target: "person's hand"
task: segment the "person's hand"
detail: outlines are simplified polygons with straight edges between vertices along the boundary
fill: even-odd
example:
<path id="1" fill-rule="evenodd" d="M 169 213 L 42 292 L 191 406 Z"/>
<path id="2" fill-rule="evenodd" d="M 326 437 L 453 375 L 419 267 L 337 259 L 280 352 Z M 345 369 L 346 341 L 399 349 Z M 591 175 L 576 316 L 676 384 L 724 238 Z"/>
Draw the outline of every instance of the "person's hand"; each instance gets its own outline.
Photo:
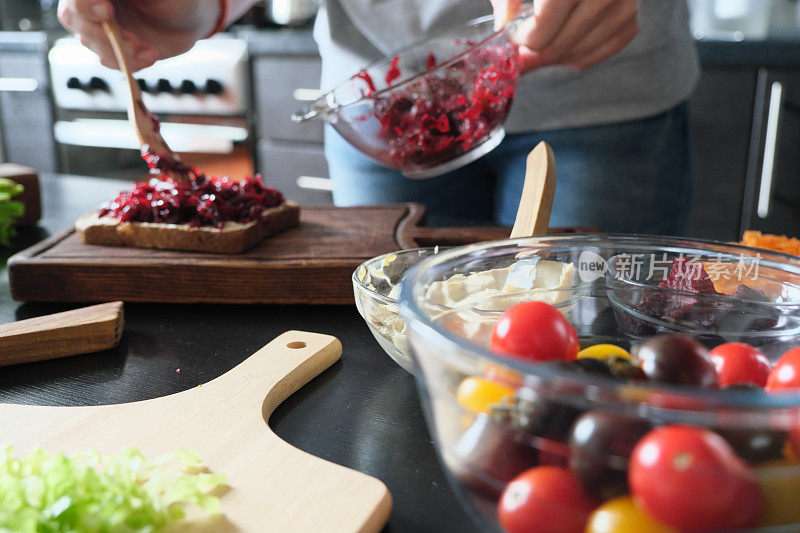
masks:
<path id="1" fill-rule="evenodd" d="M 577 70 L 587 69 L 612 57 L 628 45 L 638 32 L 638 19 L 639 9 L 638 0 L 535 0 L 535 14 L 520 26 L 514 37 L 520 48 L 520 66 L 522 73 L 547 65 L 561 65 Z M 521 0 L 491 0 L 498 26 L 502 26 L 519 13 Z"/>
<path id="2" fill-rule="evenodd" d="M 101 22 L 116 19 L 119 25 L 125 53 L 133 71 L 153 65 L 156 60 L 174 56 L 189 50 L 196 42 L 212 31 L 220 14 L 219 0 L 59 0 L 58 17 L 63 26 L 78 36 L 81 43 L 96 53 L 104 66 L 118 68 L 114 53 L 102 27 Z"/>

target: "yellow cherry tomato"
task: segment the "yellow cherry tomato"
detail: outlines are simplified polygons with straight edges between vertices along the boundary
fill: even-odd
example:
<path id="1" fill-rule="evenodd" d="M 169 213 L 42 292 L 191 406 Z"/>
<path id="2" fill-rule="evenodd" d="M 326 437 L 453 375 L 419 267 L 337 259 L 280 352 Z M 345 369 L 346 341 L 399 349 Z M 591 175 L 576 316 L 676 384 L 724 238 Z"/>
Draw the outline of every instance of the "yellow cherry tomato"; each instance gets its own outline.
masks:
<path id="1" fill-rule="evenodd" d="M 467 377 L 460 384 L 457 390 L 456 397 L 458 404 L 465 409 L 477 413 L 489 413 L 489 406 L 500 402 L 504 398 L 514 394 L 514 389 L 501 383 L 480 377 Z"/>
<path id="2" fill-rule="evenodd" d="M 590 346 L 578 352 L 577 359 L 588 358 L 603 360 L 611 356 L 615 356 L 631 360 L 632 358 L 631 354 L 622 348 L 611 344 L 601 344 L 592 346 Z"/>
<path id="3" fill-rule="evenodd" d="M 657 522 L 642 510 L 638 508 L 630 496 L 621 496 L 605 503 L 595 510 L 590 516 L 585 529 L 585 533 L 677 533 L 677 531 Z"/>
<path id="4" fill-rule="evenodd" d="M 756 469 L 762 496 L 763 508 L 761 526 L 776 526 L 800 523 L 800 466 L 789 460 L 769 461 L 767 468 L 762 466 Z"/>

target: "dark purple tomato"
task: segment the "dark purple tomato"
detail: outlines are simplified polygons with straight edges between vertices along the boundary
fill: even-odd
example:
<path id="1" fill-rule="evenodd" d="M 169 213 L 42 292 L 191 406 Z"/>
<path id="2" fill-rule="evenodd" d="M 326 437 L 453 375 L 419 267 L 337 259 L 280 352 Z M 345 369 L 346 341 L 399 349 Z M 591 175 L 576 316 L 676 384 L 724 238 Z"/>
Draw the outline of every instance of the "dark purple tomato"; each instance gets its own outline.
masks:
<path id="1" fill-rule="evenodd" d="M 537 452 L 533 447 L 518 440 L 513 432 L 496 423 L 489 415 L 480 413 L 458 442 L 455 449 L 457 461 L 453 469 L 454 476 L 478 492 L 490 497 L 498 497 L 507 483 L 521 472 L 537 465 Z"/>
<path id="2" fill-rule="evenodd" d="M 650 380 L 663 383 L 693 386 L 704 388 L 716 388 L 719 384 L 717 372 L 707 349 L 701 344 L 690 337 L 677 334 L 663 334 L 655 337 L 640 345 L 636 354 L 643 372 Z"/>
<path id="3" fill-rule="evenodd" d="M 570 438 L 570 467 L 587 492 L 599 500 L 604 501 L 628 493 L 627 472 L 628 459 L 639 440 L 652 429 L 652 425 L 646 421 L 609 412 L 597 411 L 588 411 L 578 418 L 573 426 Z"/>

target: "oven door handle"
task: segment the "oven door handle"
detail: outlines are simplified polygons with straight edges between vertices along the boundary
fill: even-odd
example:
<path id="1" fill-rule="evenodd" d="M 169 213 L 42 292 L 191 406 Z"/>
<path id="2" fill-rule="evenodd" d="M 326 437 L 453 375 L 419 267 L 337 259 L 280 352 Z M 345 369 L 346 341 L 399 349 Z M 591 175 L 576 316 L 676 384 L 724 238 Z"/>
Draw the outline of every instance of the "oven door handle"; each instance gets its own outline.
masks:
<path id="1" fill-rule="evenodd" d="M 39 88 L 39 84 L 38 80 L 31 78 L 0 77 L 0 92 L 34 92 Z"/>
<path id="2" fill-rule="evenodd" d="M 71 121 L 57 121 L 54 126 L 54 137 L 58 143 L 67 145 L 127 149 L 139 149 L 139 144 L 129 122 L 125 120 L 101 119 L 79 119 Z M 204 125 L 165 122 L 161 124 L 162 131 L 170 147 L 177 152 L 227 154 L 232 152 L 235 143 L 246 141 L 248 134 L 247 128 L 232 126 Z"/>

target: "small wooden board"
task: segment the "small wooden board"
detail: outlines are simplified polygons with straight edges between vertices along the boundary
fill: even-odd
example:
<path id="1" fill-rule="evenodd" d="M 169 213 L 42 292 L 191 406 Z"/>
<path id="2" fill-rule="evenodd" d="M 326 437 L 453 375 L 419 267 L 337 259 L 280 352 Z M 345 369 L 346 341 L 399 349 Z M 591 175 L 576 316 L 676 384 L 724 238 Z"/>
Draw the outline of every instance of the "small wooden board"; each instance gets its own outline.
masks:
<path id="1" fill-rule="evenodd" d="M 74 355 L 98 352 L 114 348 L 120 341 L 124 326 L 123 303 L 118 301 L 28 319 L 6 324 L 0 325 L 0 366 L 47 360 Z"/>
<path id="2" fill-rule="evenodd" d="M 112 301 L 176 303 L 349 304 L 354 303 L 351 276 L 358 265 L 370 258 L 401 249 L 438 245 L 462 245 L 480 241 L 507 238 L 510 229 L 502 227 L 471 227 L 437 228 L 419 227 L 426 211 L 420 204 L 409 203 L 382 206 L 350 207 L 311 206 L 302 208 L 300 225 L 267 239 L 244 254 L 224 255 L 82 244 L 72 228 L 55 235 L 12 257 L 8 264 L 11 293 L 15 300 L 29 301 L 100 302 Z"/>
<path id="3" fill-rule="evenodd" d="M 268 426 L 268 420 L 274 409 L 289 396 L 340 358 L 342 347 L 337 338 L 315 333 L 292 331 L 283 334 L 229 372 L 201 386 L 165 397 L 119 405 L 68 407 L 53 407 L 0 404 L 0 425 L 3 429 L 2 441 L 13 446 L 16 455 L 24 455 L 37 446 L 51 452 L 75 453 L 95 448 L 104 454 L 113 454 L 125 447 L 135 447 L 151 459 L 183 449 L 196 451 L 210 471 L 225 474 L 228 488 L 221 496 L 221 515 L 187 530 L 220 533 L 293 532 L 370 533 L 380 531 L 388 519 L 392 505 L 391 496 L 382 482 L 365 474 L 325 461 L 294 448 L 276 436 Z"/>

